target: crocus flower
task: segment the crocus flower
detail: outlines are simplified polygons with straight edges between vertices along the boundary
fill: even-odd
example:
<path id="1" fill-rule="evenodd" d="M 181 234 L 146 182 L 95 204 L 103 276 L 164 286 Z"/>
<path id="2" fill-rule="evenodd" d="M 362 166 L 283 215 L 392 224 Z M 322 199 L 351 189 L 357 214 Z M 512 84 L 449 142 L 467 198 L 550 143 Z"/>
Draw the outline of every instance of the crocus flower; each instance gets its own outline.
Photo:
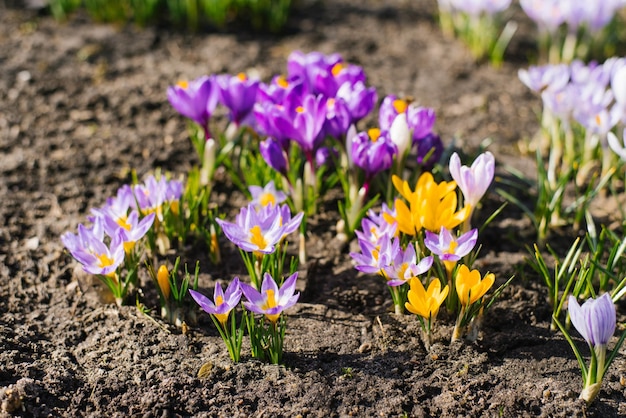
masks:
<path id="1" fill-rule="evenodd" d="M 252 196 L 252 200 L 250 203 L 256 207 L 260 207 L 270 205 L 276 205 L 281 203 L 286 200 L 286 195 L 281 191 L 276 189 L 275 185 L 273 180 L 263 187 L 255 185 L 249 186 L 248 188 Z"/>
<path id="2" fill-rule="evenodd" d="M 275 281 L 269 273 L 265 272 L 260 292 L 253 287 L 245 283 L 240 284 L 241 289 L 247 300 L 244 304 L 245 308 L 252 312 L 265 315 L 268 320 L 275 324 L 283 311 L 295 305 L 299 297 L 300 293 L 295 293 L 296 283 L 298 273 L 296 272 L 287 278 L 280 289 Z"/>
<path id="3" fill-rule="evenodd" d="M 588 299 L 581 307 L 578 303 L 575 297 L 570 295 L 568 299 L 568 309 L 572 323 L 591 348 L 602 346 L 606 347 L 616 328 L 616 309 L 609 293 L 605 293 L 596 299 Z"/>
<path id="4" fill-rule="evenodd" d="M 139 220 L 139 214 L 137 210 L 132 210 L 126 219 L 114 219 L 107 214 L 103 215 L 103 219 L 105 231 L 109 236 L 114 236 L 120 229 L 125 250 L 128 254 L 134 247 L 135 243 L 144 237 L 153 224 L 156 215 L 155 213 L 151 213 Z"/>
<path id="5" fill-rule="evenodd" d="M 384 202 L 380 215 L 375 213 L 374 211 L 370 209 L 367 217 L 363 218 L 361 222 L 362 230 L 355 231 L 356 236 L 361 240 L 365 240 L 375 244 L 383 239 L 388 240 L 392 237 L 396 236 L 397 226 L 395 222 L 391 223 L 387 222 L 382 214 L 382 213 L 386 213 L 393 215 L 385 203 Z"/>
<path id="6" fill-rule="evenodd" d="M 210 136 L 208 126 L 209 120 L 217 105 L 219 97 L 219 90 L 214 81 L 214 77 L 202 76 L 190 82 L 182 81 L 173 86 L 168 87 L 167 92 L 167 96 L 170 103 L 179 113 L 200 125 L 204 130 L 207 140 Z"/>
<path id="7" fill-rule="evenodd" d="M 267 164 L 286 178 L 287 176 L 289 163 L 287 155 L 280 142 L 273 138 L 269 137 L 259 143 L 259 149 L 261 155 L 267 163 Z"/>
<path id="8" fill-rule="evenodd" d="M 364 82 L 360 81 L 353 84 L 348 82 L 341 85 L 337 91 L 336 98 L 345 101 L 350 118 L 350 123 L 355 124 L 369 114 L 373 109 L 377 99 L 377 93 L 374 87 L 367 88 Z"/>
<path id="9" fill-rule="evenodd" d="M 430 283 L 426 291 L 420 279 L 415 277 L 409 281 L 410 289 L 407 295 L 408 300 L 405 304 L 406 309 L 410 312 L 420 316 L 426 320 L 433 321 L 437 316 L 440 306 L 445 300 L 449 292 L 449 286 L 447 285 L 441 290 L 441 284 L 439 279 L 433 279 Z"/>
<path id="10" fill-rule="evenodd" d="M 417 149 L 417 161 L 424 169 L 429 170 L 439 161 L 443 153 L 444 149 L 443 143 L 439 135 L 438 135 L 432 133 L 416 141 L 415 136 L 413 142 Z"/>
<path id="11" fill-rule="evenodd" d="M 182 182 L 175 180 L 168 180 L 162 175 L 158 181 L 154 176 L 150 176 L 143 184 L 135 185 L 133 189 L 138 204 L 138 208 L 144 215 L 155 211 L 158 220 L 163 221 L 163 205 L 167 203 L 171 204 L 179 200 L 183 191 Z"/>
<path id="12" fill-rule="evenodd" d="M 306 54 L 300 51 L 293 51 L 289 56 L 287 60 L 287 68 L 288 80 L 298 81 L 303 83 L 306 87 L 308 92 L 317 93 L 315 89 L 317 84 L 317 79 L 322 75 L 327 74 L 332 72 L 333 67 L 342 62 L 343 60 L 340 54 L 325 55 L 316 51 Z"/>
<path id="13" fill-rule="evenodd" d="M 363 239 L 358 240 L 361 252 L 359 253 L 351 252 L 350 255 L 356 264 L 355 269 L 364 273 L 371 274 L 377 274 L 382 275 L 386 267 L 390 266 L 396 255 L 401 250 L 398 239 L 393 239 L 389 236 L 388 239 L 381 239 L 378 243 L 373 243 L 367 240 Z"/>
<path id="14" fill-rule="evenodd" d="M 302 212 L 291 218 L 289 207 L 286 205 L 266 206 L 257 211 L 252 204 L 245 207 L 243 207 L 236 218 L 236 222 L 232 223 L 219 219 L 216 220 L 229 240 L 245 251 L 266 254 L 273 253 L 276 246 L 284 236 L 296 230 L 301 222 L 303 216 Z"/>
<path id="15" fill-rule="evenodd" d="M 84 271 L 90 274 L 108 276 L 115 276 L 117 268 L 124 262 L 125 256 L 124 241 L 120 230 L 112 237 L 109 245 L 105 244 L 102 236 L 99 236 L 97 228 L 89 229 L 79 224 L 79 233 L 76 235 L 69 233 L 65 233 L 61 238 L 64 244 L 71 254 L 83 267 Z"/>
<path id="16" fill-rule="evenodd" d="M 96 216 L 104 218 L 107 217 L 112 219 L 122 227 L 127 227 L 127 219 L 129 211 L 135 204 L 135 198 L 131 186 L 125 185 L 118 189 L 116 196 L 108 198 L 105 205 L 101 208 L 94 208 L 90 211 Z"/>
<path id="17" fill-rule="evenodd" d="M 407 111 L 408 106 L 408 102 L 404 100 L 400 99 L 393 95 L 389 95 L 384 98 L 379 108 L 379 126 L 381 130 L 389 130 L 394 121 L 398 115 Z"/>
<path id="18" fill-rule="evenodd" d="M 587 342 L 591 350 L 591 363 L 587 369 L 582 363 L 584 383 L 580 398 L 589 403 L 596 397 L 601 387 L 602 379 L 613 358 L 606 359 L 607 346 L 616 329 L 616 309 L 610 294 L 606 293 L 595 299 L 589 299 L 580 307 L 575 297 L 570 295 L 568 299 L 568 309 L 572 323 L 576 329 Z M 580 360 L 580 354 L 575 346 L 571 343 Z M 618 350 L 623 340 L 620 340 L 614 350 Z"/>
<path id="19" fill-rule="evenodd" d="M 303 97 L 302 104 L 290 110 L 290 119 L 280 119 L 275 122 L 277 127 L 289 133 L 289 137 L 299 145 L 306 155 L 310 163 L 314 157 L 314 153 L 323 140 L 322 129 L 326 120 L 327 105 L 326 103 L 327 99 L 322 96 L 315 96 L 310 94 Z"/>
<path id="20" fill-rule="evenodd" d="M 431 268 L 433 261 L 433 257 L 429 256 L 422 258 L 418 263 L 416 255 L 414 244 L 409 244 L 404 251 L 401 249 L 395 253 L 391 265 L 387 266 L 383 270 L 387 279 L 387 285 L 392 286 L 401 286 L 413 277 L 416 277 L 427 272 Z M 394 238 L 397 240 L 400 238 Z"/>
<path id="21" fill-rule="evenodd" d="M 456 289 L 459 301 L 463 307 L 467 308 L 477 301 L 482 298 L 495 282 L 495 275 L 492 273 L 487 274 L 482 280 L 479 270 L 474 270 L 470 271 L 468 267 L 463 264 L 458 269 L 455 282 Z"/>
<path id="22" fill-rule="evenodd" d="M 351 117 L 346 102 L 342 99 L 329 98 L 327 101 L 326 118 L 323 129 L 325 134 L 339 140 L 345 137 L 346 134 L 351 123 Z"/>
<path id="23" fill-rule="evenodd" d="M 469 253 L 475 246 L 478 236 L 478 229 L 473 229 L 456 238 L 448 229 L 442 227 L 438 235 L 429 231 L 425 232 L 424 244 L 432 253 L 437 255 L 444 263 L 449 273 L 460 259 Z"/>
<path id="24" fill-rule="evenodd" d="M 352 137 L 351 144 L 351 155 L 353 163 L 365 171 L 367 179 L 371 179 L 375 174 L 388 169 L 392 166 L 394 157 L 397 153 L 397 148 L 390 138 L 388 131 L 382 131 L 378 129 L 371 129 L 366 132 L 362 132 Z"/>
<path id="25" fill-rule="evenodd" d="M 493 180 L 495 165 L 495 160 L 492 153 L 487 151 L 476 158 L 471 167 L 461 166 L 460 158 L 457 153 L 453 154 L 450 159 L 449 167 L 451 175 L 463 193 L 464 199 L 464 203 L 474 208 L 485 193 Z"/>
<path id="26" fill-rule="evenodd" d="M 394 204 L 396 215 L 385 214 L 384 216 L 387 222 L 397 222 L 399 231 L 414 237 L 422 228 L 432 231 L 440 232 L 441 227 L 452 229 L 457 226 L 469 216 L 470 207 L 466 205 L 463 209 L 457 211 L 457 198 L 455 181 L 436 183 L 431 173 L 425 171 L 418 179 L 415 190 L 411 190 L 407 182 L 394 175 L 392 179 L 394 186 L 407 201 L 409 205 L 400 199 L 396 199 Z"/>
<path id="27" fill-rule="evenodd" d="M 407 111 L 407 122 L 409 127 L 413 133 L 412 137 L 414 142 L 418 141 L 432 134 L 433 127 L 436 120 L 436 115 L 434 109 L 425 107 L 409 105 Z"/>
<path id="28" fill-rule="evenodd" d="M 220 101 L 230 112 L 230 117 L 235 126 L 239 127 L 245 124 L 252 124 L 253 120 L 253 116 L 252 112 L 256 99 L 259 86 L 259 81 L 249 79 L 245 74 L 241 73 L 235 76 L 227 75 L 220 75 L 216 77 L 216 81 L 219 86 L 220 92 Z"/>
<path id="29" fill-rule="evenodd" d="M 224 328 L 230 313 L 240 302 L 242 291 L 240 285 L 239 277 L 235 277 L 228 286 L 225 292 L 224 292 L 220 283 L 215 283 L 213 302 L 208 298 L 199 292 L 189 289 L 190 294 L 202 309 L 209 314 L 215 316 Z"/>

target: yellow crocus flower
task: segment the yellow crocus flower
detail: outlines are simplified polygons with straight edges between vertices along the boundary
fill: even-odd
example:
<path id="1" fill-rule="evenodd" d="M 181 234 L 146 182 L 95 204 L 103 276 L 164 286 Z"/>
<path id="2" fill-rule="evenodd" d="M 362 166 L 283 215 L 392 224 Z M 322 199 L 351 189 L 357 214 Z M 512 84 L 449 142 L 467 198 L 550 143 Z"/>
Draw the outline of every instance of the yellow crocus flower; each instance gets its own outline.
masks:
<path id="1" fill-rule="evenodd" d="M 495 275 L 492 273 L 487 274 L 481 279 L 480 271 L 476 270 L 470 271 L 466 265 L 461 265 L 458 270 L 455 281 L 456 289 L 459 300 L 463 307 L 469 307 L 485 295 L 487 291 L 491 288 L 495 281 Z"/>
<path id="2" fill-rule="evenodd" d="M 426 291 L 421 281 L 417 276 L 410 279 L 410 289 L 407 296 L 409 301 L 404 304 L 407 310 L 428 320 L 434 320 L 438 313 L 440 307 L 448 295 L 449 288 L 446 284 L 442 291 L 440 280 L 436 279 L 432 280 L 429 285 Z"/>
<path id="3" fill-rule="evenodd" d="M 415 190 L 411 190 L 407 182 L 396 176 L 391 177 L 395 187 L 407 203 L 397 198 L 395 204 L 396 218 L 384 213 L 384 218 L 390 223 L 397 222 L 399 232 L 415 236 L 423 227 L 433 232 L 439 232 L 441 228 L 452 229 L 460 224 L 469 216 L 471 208 L 467 206 L 457 211 L 458 203 L 456 191 L 456 181 L 436 183 L 431 173 L 425 172 L 418 179 Z"/>

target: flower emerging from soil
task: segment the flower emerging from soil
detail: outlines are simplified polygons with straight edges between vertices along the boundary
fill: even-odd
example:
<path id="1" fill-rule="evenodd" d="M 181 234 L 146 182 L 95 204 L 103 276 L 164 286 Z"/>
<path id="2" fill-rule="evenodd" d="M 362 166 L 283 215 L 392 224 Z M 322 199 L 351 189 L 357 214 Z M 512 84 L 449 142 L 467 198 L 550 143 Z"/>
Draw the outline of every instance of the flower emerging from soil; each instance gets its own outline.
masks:
<path id="1" fill-rule="evenodd" d="M 466 265 L 461 265 L 457 273 L 455 283 L 457 293 L 459 301 L 463 307 L 469 307 L 482 298 L 495 282 L 495 275 L 492 273 L 487 274 L 481 279 L 480 271 L 476 270 L 470 271 Z"/>
<path id="2" fill-rule="evenodd" d="M 236 223 L 231 223 L 217 218 L 217 221 L 220 225 L 225 235 L 236 245 L 244 251 L 267 254 L 273 253 L 277 244 L 284 237 L 297 229 L 303 217 L 303 213 L 299 213 L 292 218 L 288 205 L 265 206 L 257 212 L 254 206 L 251 204 L 246 207 L 242 208 L 236 219 Z"/>
<path id="3" fill-rule="evenodd" d="M 82 265 L 84 270 L 90 274 L 108 276 L 115 276 L 117 268 L 124 262 L 125 254 L 123 235 L 121 229 L 114 234 L 109 245 L 104 242 L 104 234 L 100 219 L 96 219 L 93 228 L 88 228 L 81 224 L 78 227 L 78 235 L 68 232 L 62 235 L 61 239 L 64 244 L 73 257 Z"/>
<path id="4" fill-rule="evenodd" d="M 209 314 L 214 316 L 224 327 L 232 310 L 239 304 L 241 298 L 242 290 L 241 290 L 239 278 L 235 277 L 228 286 L 225 292 L 223 291 L 222 286 L 218 283 L 215 284 L 213 301 L 200 293 L 190 289 L 189 292 L 193 298 L 203 310 Z"/>
<path id="5" fill-rule="evenodd" d="M 241 290 L 248 301 L 244 302 L 244 306 L 250 311 L 255 313 L 262 314 L 272 323 L 276 323 L 281 313 L 286 309 L 294 305 L 297 301 L 300 294 L 295 292 L 297 276 L 297 272 L 287 278 L 284 283 L 279 289 L 277 284 L 269 273 L 265 273 L 260 292 L 253 287 L 245 283 L 241 283 Z"/>
<path id="6" fill-rule="evenodd" d="M 566 330 L 557 322 L 576 354 L 583 374 L 583 389 L 579 397 L 589 403 L 596 397 L 601 387 L 602 379 L 624 340 L 626 333 L 621 338 L 608 359 L 606 355 L 608 343 L 615 332 L 616 324 L 616 309 L 610 294 L 604 293 L 603 295 L 594 299 L 589 299 L 581 307 L 574 296 L 570 295 L 568 299 L 568 309 L 572 323 L 576 329 L 587 342 L 591 352 L 591 361 L 588 367 L 582 362 L 580 352 L 569 336 Z"/>

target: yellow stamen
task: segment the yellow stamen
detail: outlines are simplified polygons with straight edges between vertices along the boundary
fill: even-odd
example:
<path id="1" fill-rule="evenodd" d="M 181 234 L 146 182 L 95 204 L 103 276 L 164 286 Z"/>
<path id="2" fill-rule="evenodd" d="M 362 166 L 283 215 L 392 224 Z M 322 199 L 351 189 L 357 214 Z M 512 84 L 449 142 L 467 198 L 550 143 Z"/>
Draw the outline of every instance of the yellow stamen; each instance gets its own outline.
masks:
<path id="1" fill-rule="evenodd" d="M 133 249 L 135 245 L 136 242 L 134 241 L 126 241 L 128 242 L 124 242 L 123 246 L 124 246 L 125 253 L 130 253 Z"/>
<path id="2" fill-rule="evenodd" d="M 290 85 L 284 76 L 279 76 L 276 80 L 276 84 L 281 87 L 284 88 L 286 88 Z"/>
<path id="3" fill-rule="evenodd" d="M 269 204 L 276 205 L 276 199 L 273 193 L 265 193 L 260 197 L 259 202 L 262 206 L 266 206 Z"/>
<path id="4" fill-rule="evenodd" d="M 131 225 L 127 222 L 127 217 L 125 216 L 123 216 L 117 219 L 117 224 L 121 227 L 129 231 L 131 229 Z"/>
<path id="5" fill-rule="evenodd" d="M 262 231 L 259 225 L 256 225 L 250 229 L 250 235 L 251 233 L 250 242 L 255 245 L 261 249 L 265 249 L 267 246 L 267 242 L 264 237 L 262 233 Z"/>
<path id="6" fill-rule="evenodd" d="M 372 142 L 376 142 L 379 139 L 380 135 L 381 132 L 379 128 L 372 128 L 367 131 L 368 133 L 368 135 Z"/>
<path id="7" fill-rule="evenodd" d="M 408 106 L 408 104 L 405 100 L 397 99 L 393 101 L 393 106 L 396 111 L 400 114 L 405 112 Z"/>
<path id="8" fill-rule="evenodd" d="M 262 309 L 266 310 L 274 308 L 278 305 L 275 297 L 275 293 L 273 289 L 267 289 L 266 292 L 267 297 L 265 303 L 262 307 Z M 265 314 L 266 318 L 275 324 L 278 319 L 280 315 L 281 314 Z"/>
<path id="9" fill-rule="evenodd" d="M 299 113 L 304 113 L 305 109 L 301 106 L 299 106 L 296 108 L 296 112 Z"/>
<path id="10" fill-rule="evenodd" d="M 338 63 L 334 65 L 331 70 L 332 75 L 336 77 L 337 76 L 340 74 L 344 67 L 344 64 L 342 63 Z"/>
<path id="11" fill-rule="evenodd" d="M 98 267 L 103 268 L 111 266 L 114 262 L 115 261 L 106 254 L 99 254 L 101 255 L 97 255 L 99 262 Z"/>
<path id="12" fill-rule="evenodd" d="M 601 125 L 601 121 L 602 122 L 601 118 L 599 114 L 596 114 L 595 119 L 595 121 L 597 125 Z"/>
<path id="13" fill-rule="evenodd" d="M 245 73 L 238 73 L 237 76 L 238 79 L 242 81 L 246 81 L 247 79 L 247 77 Z"/>
<path id="14" fill-rule="evenodd" d="M 187 89 L 189 87 L 189 83 L 185 80 L 181 80 L 177 82 L 176 85 L 184 89 Z"/>

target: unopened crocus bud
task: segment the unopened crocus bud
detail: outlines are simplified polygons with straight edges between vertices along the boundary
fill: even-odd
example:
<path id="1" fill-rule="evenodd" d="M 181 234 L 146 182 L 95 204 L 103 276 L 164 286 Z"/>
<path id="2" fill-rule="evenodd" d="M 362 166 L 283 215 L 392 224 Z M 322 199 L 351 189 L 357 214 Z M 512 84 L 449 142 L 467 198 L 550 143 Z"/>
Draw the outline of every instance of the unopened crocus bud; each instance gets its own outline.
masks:
<path id="1" fill-rule="evenodd" d="M 169 299 L 170 292 L 169 273 L 168 269 L 165 265 L 161 265 L 158 270 L 157 275 L 157 281 L 165 300 Z"/>
<path id="2" fill-rule="evenodd" d="M 278 141 L 270 137 L 259 144 L 261 155 L 270 166 L 287 178 L 288 164 L 288 160 L 285 152 Z"/>
<path id="3" fill-rule="evenodd" d="M 208 138 L 205 143 L 203 159 L 202 166 L 200 173 L 200 184 L 203 186 L 210 184 L 215 165 L 215 160 L 217 144 L 213 138 Z"/>
<path id="4" fill-rule="evenodd" d="M 399 113 L 395 118 L 390 128 L 389 133 L 390 138 L 392 142 L 396 145 L 397 149 L 397 158 L 401 159 L 404 157 L 411 145 L 411 136 L 407 122 L 407 117 L 406 113 Z"/>

